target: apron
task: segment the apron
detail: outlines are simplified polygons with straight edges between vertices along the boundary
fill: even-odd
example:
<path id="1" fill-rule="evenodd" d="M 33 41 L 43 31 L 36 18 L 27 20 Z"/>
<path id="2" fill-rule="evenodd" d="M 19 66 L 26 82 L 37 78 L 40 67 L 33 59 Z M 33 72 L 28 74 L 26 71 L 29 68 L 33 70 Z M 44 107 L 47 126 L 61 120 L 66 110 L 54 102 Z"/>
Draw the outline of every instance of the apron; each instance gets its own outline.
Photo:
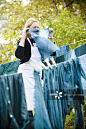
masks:
<path id="1" fill-rule="evenodd" d="M 25 93 L 26 98 L 27 108 L 28 111 L 33 110 L 34 110 L 35 106 L 35 84 L 34 73 L 34 69 L 30 64 L 30 62 L 33 62 L 35 66 L 40 73 L 40 78 L 42 74 L 42 68 L 39 62 L 41 61 L 41 56 L 37 47 L 36 48 L 36 43 L 33 43 L 34 46 L 32 46 L 31 42 L 28 37 L 27 39 L 29 42 L 31 46 L 31 56 L 30 60 L 24 63 L 19 65 L 18 69 L 18 73 L 22 73 L 24 85 Z"/>

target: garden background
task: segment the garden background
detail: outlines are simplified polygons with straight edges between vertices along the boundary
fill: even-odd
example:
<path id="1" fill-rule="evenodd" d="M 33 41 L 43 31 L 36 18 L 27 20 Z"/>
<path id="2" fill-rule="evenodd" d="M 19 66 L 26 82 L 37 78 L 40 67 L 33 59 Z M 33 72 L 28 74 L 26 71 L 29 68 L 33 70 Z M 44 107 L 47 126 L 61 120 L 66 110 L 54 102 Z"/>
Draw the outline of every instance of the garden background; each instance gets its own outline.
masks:
<path id="1" fill-rule="evenodd" d="M 3 37 L 4 37 L 4 39 L 2 43 L 0 39 L 0 64 L 1 64 L 13 61 L 18 59 L 15 56 L 15 51 L 17 46 L 17 42 L 20 37 L 21 37 L 22 31 L 24 27 L 26 20 L 30 18 L 31 17 L 35 18 L 40 21 L 40 26 L 44 29 L 45 29 L 49 27 L 54 29 L 54 38 L 55 44 L 60 47 L 65 45 L 69 44 L 71 50 L 85 43 L 86 43 L 86 0 L 26 0 L 27 2 L 27 4 L 24 3 L 24 0 L 10 0 L 8 3 L 8 0 L 0 0 L 0 38 Z M 74 108 L 71 113 L 71 114 L 66 117 L 65 128 L 66 129 L 73 128 L 71 129 L 75 128 L 75 120 L 76 116 Z M 84 119 L 86 119 L 86 105 L 85 103 L 83 107 L 84 109 Z M 84 120 L 85 121 L 86 123 L 86 120 Z"/>

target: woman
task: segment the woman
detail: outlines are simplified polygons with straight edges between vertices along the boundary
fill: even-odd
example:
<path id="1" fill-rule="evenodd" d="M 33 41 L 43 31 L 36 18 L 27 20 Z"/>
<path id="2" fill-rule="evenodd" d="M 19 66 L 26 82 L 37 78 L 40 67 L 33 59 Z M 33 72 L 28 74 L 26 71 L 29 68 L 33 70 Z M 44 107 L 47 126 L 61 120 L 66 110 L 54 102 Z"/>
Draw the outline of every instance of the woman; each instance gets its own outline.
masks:
<path id="1" fill-rule="evenodd" d="M 32 110 L 34 110 L 35 104 L 35 89 L 34 85 L 35 87 L 34 71 L 33 67 L 29 64 L 32 62 L 33 62 L 35 66 L 40 72 L 41 74 L 41 68 L 42 70 L 40 63 L 39 63 L 41 60 L 41 56 L 37 47 L 36 48 L 36 44 L 34 40 L 35 39 L 32 39 L 30 34 L 28 34 L 30 33 L 26 31 L 29 29 L 33 29 L 31 28 L 38 29 L 40 27 L 39 24 L 39 22 L 33 18 L 29 18 L 26 22 L 24 30 L 22 32 L 22 37 L 18 40 L 17 47 L 17 48 L 15 52 L 15 56 L 20 59 L 20 64 L 18 69 L 18 73 L 22 73 L 24 84 L 25 94 L 26 98 L 27 108 L 29 112 L 29 114 L 31 113 L 32 115 Z M 49 30 L 53 32 L 51 33 L 50 34 L 50 38 L 53 43 L 53 37 L 54 31 L 51 29 Z"/>

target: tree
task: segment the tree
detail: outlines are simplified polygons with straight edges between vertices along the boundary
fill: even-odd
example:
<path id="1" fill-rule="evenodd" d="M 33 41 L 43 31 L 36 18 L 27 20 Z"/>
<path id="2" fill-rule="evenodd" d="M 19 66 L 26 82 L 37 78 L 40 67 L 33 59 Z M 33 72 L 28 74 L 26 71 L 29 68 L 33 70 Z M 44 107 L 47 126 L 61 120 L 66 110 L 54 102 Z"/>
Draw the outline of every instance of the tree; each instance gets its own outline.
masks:
<path id="1" fill-rule="evenodd" d="M 78 10 L 75 9 L 75 13 L 74 11 L 73 13 L 65 8 L 65 5 L 63 1 L 58 2 L 57 0 L 46 0 L 48 1 L 42 0 L 43 1 L 37 0 L 31 0 L 29 4 L 25 6 L 23 6 L 23 2 L 21 1 L 12 2 L 2 7 L 1 15 L 2 15 L 7 12 L 8 16 L 9 27 L 3 31 L 3 34 L 6 40 L 9 40 L 9 44 L 4 46 L 4 50 L 1 50 L 0 59 L 1 57 L 1 63 L 5 63 L 6 62 L 11 61 L 11 56 L 13 56 L 15 51 L 17 42 L 18 40 L 21 36 L 21 32 L 24 27 L 26 21 L 29 17 L 33 17 L 40 21 L 42 27 L 44 28 L 51 27 L 55 30 L 54 39 L 56 43 L 59 47 L 74 42 L 74 38 L 77 41 L 84 39 L 86 36 L 85 31 L 84 29 L 86 25 L 83 19 L 80 14 L 81 14 L 81 12 L 78 8 Z M 83 42 L 73 45 L 71 45 L 70 48 L 73 49 L 78 46 L 84 43 L 85 42 Z M 17 58 L 13 59 L 16 60 L 16 59 Z M 5 54 L 8 53 L 10 54 Z M 9 51 L 8 49 L 9 47 Z M 62 9 L 63 8 L 65 9 Z"/>
<path id="2" fill-rule="evenodd" d="M 8 14 L 8 18 L 9 26 L 3 32 L 3 34 L 6 40 L 9 40 L 7 44 L 3 45 L 3 50 L 0 50 L 0 64 L 2 64 L 16 59 L 14 56 L 15 51 L 17 44 L 18 39 L 21 37 L 21 32 L 24 27 L 26 21 L 29 17 L 33 17 L 40 21 L 41 27 L 45 28 L 50 27 L 51 27 L 55 30 L 54 37 L 55 42 L 59 47 L 65 45 L 70 44 L 70 48 L 71 49 L 73 49 L 80 45 L 85 43 L 85 40 L 82 39 L 86 39 L 85 26 L 86 28 L 86 17 L 85 19 L 86 13 L 86 7 L 85 9 L 86 4 L 85 0 L 81 1 L 81 0 L 43 0 L 30 0 L 29 4 L 27 6 L 23 6 L 23 2 L 22 1 L 18 1 L 16 0 L 15 2 L 12 0 L 11 3 L 8 4 L 8 3 L 3 6 L 0 11 L 0 16 L 1 16 L 6 13 Z M 72 44 L 74 41 L 75 38 L 75 41 L 84 40 L 81 42 L 79 42 L 75 44 Z M 75 120 L 75 116 L 73 112 L 73 114 Z M 70 124 L 66 121 L 67 124 L 66 125 Z M 70 118 L 72 118 L 72 114 L 71 116 Z M 5 0 L 3 1 L 6 2 Z M 1 5 L 1 0 L 0 3 Z M 11 58 L 14 57 L 13 59 Z M 67 117 L 68 118 L 69 120 L 69 117 Z M 71 122 L 71 119 L 70 120 Z M 73 124 L 73 121 L 72 122 Z"/>

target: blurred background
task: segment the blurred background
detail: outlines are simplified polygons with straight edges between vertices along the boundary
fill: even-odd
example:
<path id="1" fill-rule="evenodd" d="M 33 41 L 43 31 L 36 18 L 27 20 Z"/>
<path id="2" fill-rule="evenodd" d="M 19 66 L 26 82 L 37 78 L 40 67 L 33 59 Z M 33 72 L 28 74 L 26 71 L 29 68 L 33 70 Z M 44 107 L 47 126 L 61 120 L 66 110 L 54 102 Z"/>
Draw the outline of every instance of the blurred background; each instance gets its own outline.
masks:
<path id="1" fill-rule="evenodd" d="M 75 48 L 85 43 L 86 41 L 86 0 L 40 0 L 0 0 L 0 64 L 2 64 L 11 61 L 16 60 L 14 54 L 16 47 L 18 39 L 21 37 L 21 33 L 27 19 L 31 17 L 35 18 L 38 20 L 39 20 L 41 27 L 44 29 L 48 27 L 49 27 L 53 28 L 55 32 L 54 35 L 54 40 L 58 47 L 59 46 L 60 47 L 65 45 L 70 44 L 70 50 Z"/>
<path id="2" fill-rule="evenodd" d="M 17 44 L 18 39 L 21 37 L 22 31 L 24 27 L 26 21 L 31 17 L 35 18 L 38 20 L 39 20 L 41 28 L 45 29 L 49 27 L 54 29 L 54 40 L 58 47 L 60 47 L 69 44 L 71 50 L 85 43 L 86 43 L 86 0 L 0 0 L 0 64 L 6 63 L 12 61 L 17 60 L 17 59 L 14 55 Z M 75 113 L 75 109 L 74 108 L 69 116 L 67 116 L 65 124 L 65 129 L 74 128 L 76 115 Z M 86 117 L 86 103 L 83 108 L 84 108 L 84 114 Z"/>

